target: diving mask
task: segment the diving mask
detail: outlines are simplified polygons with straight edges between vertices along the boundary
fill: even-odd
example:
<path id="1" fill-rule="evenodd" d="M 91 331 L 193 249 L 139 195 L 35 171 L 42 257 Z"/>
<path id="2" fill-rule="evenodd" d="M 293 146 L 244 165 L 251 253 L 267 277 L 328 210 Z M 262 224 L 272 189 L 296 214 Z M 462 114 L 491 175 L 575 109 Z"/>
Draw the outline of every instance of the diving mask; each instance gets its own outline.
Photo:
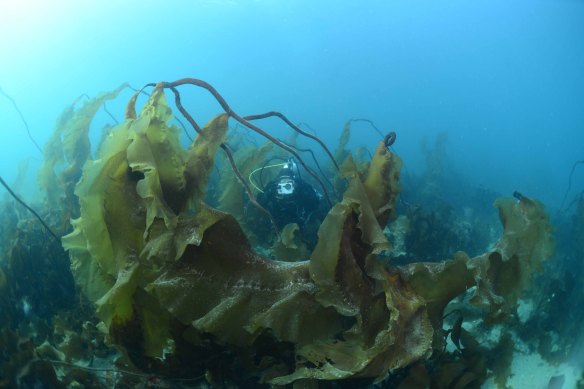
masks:
<path id="1" fill-rule="evenodd" d="M 285 196 L 293 194 L 295 190 L 295 183 L 293 179 L 287 177 L 283 177 L 277 184 L 276 191 L 279 196 Z"/>

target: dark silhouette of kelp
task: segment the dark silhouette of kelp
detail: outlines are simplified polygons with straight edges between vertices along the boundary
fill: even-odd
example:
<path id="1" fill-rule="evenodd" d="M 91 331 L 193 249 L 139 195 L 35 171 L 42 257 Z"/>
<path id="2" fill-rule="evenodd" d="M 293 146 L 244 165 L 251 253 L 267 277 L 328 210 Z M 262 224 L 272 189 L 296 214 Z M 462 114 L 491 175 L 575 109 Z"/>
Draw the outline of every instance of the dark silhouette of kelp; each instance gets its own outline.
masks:
<path id="1" fill-rule="evenodd" d="M 18 114 L 24 125 L 26 129 L 29 139 L 34 145 L 38 150 L 38 151 L 42 153 L 42 150 L 32 135 L 30 131 L 29 125 L 20 109 L 13 98 L 8 94 L 0 87 L 0 94 L 1 94 L 11 102 L 15 110 Z"/>
<path id="2" fill-rule="evenodd" d="M 563 197 L 560 207 L 560 211 L 565 211 L 572 207 L 572 206 L 577 202 L 578 198 L 577 196 L 574 201 L 565 208 L 564 207 L 566 201 L 570 192 L 572 185 L 572 179 L 576 169 L 580 164 L 584 164 L 584 160 L 580 160 L 575 162 L 574 163 L 571 170 L 569 175 L 568 186 Z M 584 194 L 584 191 L 582 191 L 579 196 L 581 199 Z"/>
<path id="3" fill-rule="evenodd" d="M 45 229 L 56 241 L 60 243 L 60 239 L 52 230 L 38 213 L 22 200 L 16 195 L 10 187 L 1 176 L 0 179 L 0 183 L 9 193 L 15 200 L 29 211 L 41 224 Z"/>

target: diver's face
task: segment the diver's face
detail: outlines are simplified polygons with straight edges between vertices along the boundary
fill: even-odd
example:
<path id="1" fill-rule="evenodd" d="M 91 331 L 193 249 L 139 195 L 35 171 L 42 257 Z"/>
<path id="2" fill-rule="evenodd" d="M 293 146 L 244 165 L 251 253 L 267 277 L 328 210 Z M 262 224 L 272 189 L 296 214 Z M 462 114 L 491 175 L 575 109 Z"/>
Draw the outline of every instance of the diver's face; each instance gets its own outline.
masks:
<path id="1" fill-rule="evenodd" d="M 290 195 L 294 193 L 295 187 L 294 181 L 290 178 L 283 178 L 278 182 L 276 190 L 279 197 L 280 196 L 286 196 Z"/>

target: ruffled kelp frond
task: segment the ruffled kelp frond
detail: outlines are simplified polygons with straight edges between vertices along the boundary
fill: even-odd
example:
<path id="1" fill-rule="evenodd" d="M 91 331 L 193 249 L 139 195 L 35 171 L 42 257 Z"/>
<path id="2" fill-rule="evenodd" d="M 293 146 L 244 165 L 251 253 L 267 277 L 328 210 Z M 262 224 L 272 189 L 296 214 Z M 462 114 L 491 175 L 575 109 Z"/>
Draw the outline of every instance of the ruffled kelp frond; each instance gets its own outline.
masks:
<path id="1" fill-rule="evenodd" d="M 198 135 L 187 149 L 178 142 L 179 129 L 168 124 L 173 115 L 163 92 L 193 82 L 189 80 L 158 85 L 139 115 L 128 115 L 126 122 L 116 126 L 100 148 L 99 158 L 86 164 L 76 190 L 81 206 L 81 217 L 72 222 L 76 231 L 64 238 L 64 246 L 69 249 L 75 280 L 97 307 L 97 312 L 112 340 L 139 369 L 188 377 L 189 372 L 208 370 L 210 375 L 228 375 L 233 381 L 253 377 L 254 382 L 284 385 L 303 380 L 333 380 L 353 378 L 383 379 L 391 372 L 423 363 L 444 346 L 443 319 L 445 305 L 471 288 L 475 288 L 473 302 L 484 307 L 490 320 L 503 320 L 513 309 L 520 292 L 528 286 L 533 274 L 552 253 L 551 229 L 540 203 L 525 197 L 497 202 L 505 232 L 493 250 L 472 259 L 462 252 L 449 261 L 393 267 L 378 257 L 392 248 L 382 230 L 395 215 L 401 160 L 388 148 L 387 139 L 380 142 L 370 164 L 361 172 L 347 155 L 341 171 L 348 184 L 341 200 L 334 204 L 320 227 L 318 243 L 307 261 L 292 262 L 270 259 L 255 252 L 239 222 L 244 207 L 240 200 L 245 189 L 231 187 L 236 178 L 241 182 L 271 150 L 268 145 L 253 154 L 242 150 L 226 155 L 238 170 L 222 181 L 221 212 L 205 204 L 207 185 L 219 148 L 225 150 L 228 117 L 241 119 L 224 103 L 226 113 L 215 117 L 204 127 L 197 126 Z M 302 249 L 295 240 L 296 227 L 292 223 L 282 230 L 274 252 L 286 253 Z M 457 341 L 471 352 L 480 353 L 480 347 L 472 347 L 473 339 L 457 327 Z M 195 83 L 209 90 L 220 102 L 224 102 L 208 84 Z M 485 380 L 478 369 L 473 380 Z"/>
<path id="2" fill-rule="evenodd" d="M 57 121 L 54 131 L 44 149 L 44 161 L 39 171 L 38 180 L 40 189 L 46 193 L 49 204 L 56 206 L 60 197 L 64 195 L 68 199 L 72 199 L 74 187 L 81 175 L 81 169 L 90 156 L 89 130 L 92 119 L 99 109 L 106 101 L 116 98 L 121 91 L 128 86 L 124 84 L 112 91 L 103 93 L 85 102 L 79 108 L 75 108 L 82 97 L 77 98 L 61 115 Z"/>

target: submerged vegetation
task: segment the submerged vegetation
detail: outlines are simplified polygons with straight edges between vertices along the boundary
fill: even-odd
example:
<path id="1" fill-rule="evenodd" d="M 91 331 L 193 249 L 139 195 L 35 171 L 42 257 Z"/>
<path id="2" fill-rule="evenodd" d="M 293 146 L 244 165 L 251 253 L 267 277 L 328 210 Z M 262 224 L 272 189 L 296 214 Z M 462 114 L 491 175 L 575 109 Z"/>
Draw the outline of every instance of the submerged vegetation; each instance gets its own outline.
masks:
<path id="1" fill-rule="evenodd" d="M 46 197 L 40 215 L 62 239 L 62 248 L 33 218 L 4 202 L 0 283 L 1 330 L 0 387 L 47 385 L 54 387 L 206 387 L 261 386 L 364 387 L 373 383 L 400 388 L 478 387 L 493 373 L 499 386 L 504 388 L 516 336 L 505 330 L 492 344 L 482 344 L 467 324 L 471 317 L 487 327 L 519 325 L 516 312 L 520 297 L 555 249 L 550 223 L 541 203 L 524 195 L 495 201 L 502 227 L 498 239 L 493 239 L 493 229 L 477 230 L 485 213 L 466 211 L 464 220 L 445 202 L 424 208 L 428 198 L 435 200 L 443 170 L 429 169 L 425 187 L 415 187 L 422 182 L 410 176 L 405 192 L 408 203 L 399 204 L 401 160 L 390 148 L 396 136 L 391 132 L 378 145 L 371 159 L 347 150 L 352 121 L 347 122 L 335 152 L 278 112 L 240 117 L 211 85 L 197 79 L 146 85 L 154 89 L 139 113 L 135 111 L 140 90 L 128 102 L 125 120 L 109 130 L 92 157 L 88 132 L 93 116 L 107 100 L 114 99 L 126 86 L 85 101 L 75 101 L 62 115 L 44 152 L 45 160 L 39 174 L 39 185 Z M 259 189 L 252 179 L 258 168 L 292 154 L 302 167 L 306 177 L 322 194 L 328 212 L 314 239 L 314 248 L 304 244 L 297 224 L 278 228 L 271 214 L 255 200 Z M 225 110 L 202 127 L 183 103 L 180 90 L 193 86 L 205 89 Z M 280 118 L 295 134 L 287 142 L 273 137 L 255 123 L 266 117 Z M 179 139 L 182 130 L 171 122 L 180 113 L 196 133 L 193 143 L 183 147 Z M 329 159 L 313 162 L 305 156 L 300 140 L 311 140 Z M 242 135 L 242 126 L 260 135 L 267 143 L 251 146 Z M 274 172 L 261 168 L 261 183 Z M 476 199 L 490 198 L 491 193 L 483 191 Z M 229 132 L 230 120 L 241 127 Z M 440 145 L 431 158 L 440 158 Z"/>

